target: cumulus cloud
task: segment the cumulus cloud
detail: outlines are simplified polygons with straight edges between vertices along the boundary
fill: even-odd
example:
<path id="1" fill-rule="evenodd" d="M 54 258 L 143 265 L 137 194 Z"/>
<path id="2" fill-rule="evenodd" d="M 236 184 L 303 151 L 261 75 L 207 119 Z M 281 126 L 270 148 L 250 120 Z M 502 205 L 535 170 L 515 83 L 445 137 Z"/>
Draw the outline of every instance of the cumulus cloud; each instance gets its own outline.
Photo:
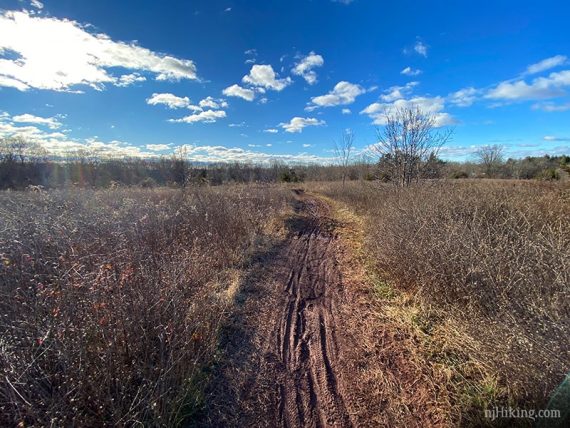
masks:
<path id="1" fill-rule="evenodd" d="M 414 51 L 420 55 L 424 57 L 427 57 L 428 55 L 428 46 L 426 45 L 421 41 L 417 41 L 415 45 L 414 46 Z"/>
<path id="2" fill-rule="evenodd" d="M 152 105 L 165 105 L 169 108 L 173 109 L 182 108 L 187 108 L 190 104 L 190 99 L 187 97 L 180 97 L 170 93 L 153 93 L 151 97 L 146 100 L 147 104 Z"/>
<path id="3" fill-rule="evenodd" d="M 384 93 L 380 97 L 381 100 L 385 102 L 391 102 L 403 98 L 409 94 L 413 89 L 415 87 L 420 83 L 416 81 L 412 81 L 414 82 L 410 82 L 403 86 L 393 86 L 384 91 Z"/>
<path id="4" fill-rule="evenodd" d="M 343 108 L 342 110 L 342 114 L 346 115 L 351 114 L 351 110 L 348 108 Z"/>
<path id="5" fill-rule="evenodd" d="M 416 76 L 422 73 L 422 71 L 418 69 L 415 69 L 415 70 L 408 66 L 409 67 L 404 68 L 400 73 L 407 76 Z"/>
<path id="6" fill-rule="evenodd" d="M 320 96 L 314 97 L 310 100 L 313 106 L 309 105 L 308 110 L 312 110 L 319 107 L 330 107 L 334 106 L 352 104 L 358 96 L 363 94 L 367 91 L 362 86 L 345 81 L 341 81 L 335 85 L 335 87 L 327 94 Z"/>
<path id="7" fill-rule="evenodd" d="M 444 97 L 416 97 L 409 99 L 399 99 L 389 103 L 372 103 L 359 113 L 367 115 L 373 120 L 373 124 L 378 125 L 386 125 L 386 115 L 392 114 L 396 111 L 402 109 L 419 108 L 425 113 L 433 115 L 435 120 L 435 126 L 440 127 L 455 124 L 456 120 L 449 114 L 443 111 L 445 107 L 445 102 Z"/>
<path id="8" fill-rule="evenodd" d="M 197 105 L 193 105 L 188 97 L 180 97 L 170 93 L 154 93 L 151 97 L 146 100 L 147 104 L 152 105 L 164 105 L 171 109 L 175 109 L 186 108 L 196 113 L 204 113 L 205 109 L 216 110 L 228 107 L 228 103 L 223 99 L 216 99 L 210 96 L 201 100 Z M 207 115 L 192 115 L 191 119 L 186 118 L 171 120 L 177 122 L 185 122 L 192 123 L 198 121 L 203 121 L 207 122 L 211 117 Z"/>
<path id="9" fill-rule="evenodd" d="M 12 118 L 8 113 L 0 112 L 0 138 L 20 136 L 30 143 L 44 150 L 50 156 L 58 157 L 77 156 L 81 151 L 95 156 L 113 158 L 157 158 L 167 152 L 174 152 L 182 154 L 190 161 L 210 163 L 225 162 L 231 163 L 237 162 L 269 164 L 277 160 L 293 164 L 330 163 L 334 159 L 304 153 L 290 154 L 271 154 L 232 147 L 218 146 L 204 146 L 188 145 L 176 147 L 166 144 L 148 144 L 143 148 L 124 142 L 115 140 L 106 142 L 101 140 L 96 137 L 84 139 L 74 139 L 62 132 L 56 132 L 46 131 L 34 126 L 22 126 L 13 122 Z"/>
<path id="10" fill-rule="evenodd" d="M 171 149 L 171 145 L 169 144 L 148 144 L 144 147 L 146 147 L 146 149 L 154 152 L 162 151 L 166 151 Z"/>
<path id="11" fill-rule="evenodd" d="M 178 123 L 187 123 L 191 124 L 200 122 L 207 123 L 215 123 L 219 119 L 226 118 L 226 112 L 222 110 L 204 110 L 179 119 L 169 119 L 169 122 Z"/>
<path id="12" fill-rule="evenodd" d="M 125 87 L 130 86 L 136 83 L 146 81 L 146 77 L 143 76 L 138 73 L 130 73 L 132 74 L 121 75 L 116 82 L 115 85 L 121 87 Z"/>
<path id="13" fill-rule="evenodd" d="M 290 154 L 271 154 L 234 147 L 216 146 L 203 146 L 188 145 L 180 147 L 180 152 L 184 154 L 188 160 L 195 162 L 213 163 L 240 162 L 245 163 L 268 164 L 276 161 L 280 161 L 293 164 L 331 163 L 334 159 L 331 157 L 320 157 L 306 153 Z M 261 147 L 260 145 L 252 144 L 248 147 Z"/>
<path id="14" fill-rule="evenodd" d="M 254 64 L 252 67 L 248 75 L 243 77 L 242 81 L 252 86 L 279 91 L 283 90 L 283 89 L 293 82 L 289 77 L 280 79 L 277 76 L 271 65 L 264 65 Z"/>
<path id="15" fill-rule="evenodd" d="M 528 66 L 525 74 L 534 74 L 554 68 L 563 65 L 567 63 L 567 57 L 563 55 L 558 55 L 545 59 L 539 62 Z"/>
<path id="16" fill-rule="evenodd" d="M 31 6 L 35 8 L 40 10 L 44 8 L 44 7 L 43 3 L 38 0 L 31 0 L 30 3 Z"/>
<path id="17" fill-rule="evenodd" d="M 76 156 L 78 152 L 85 152 L 102 157 L 154 157 L 153 153 L 117 140 L 106 142 L 101 141 L 95 137 L 84 139 L 74 139 L 67 135 L 67 131 L 53 131 L 55 126 L 50 127 L 49 123 L 31 115 L 20 115 L 11 117 L 8 113 L 0 113 L 0 138 L 7 137 L 21 137 L 32 147 L 43 150 L 47 155 L 57 157 Z M 46 126 L 49 130 L 43 129 L 37 126 L 27 124 L 32 123 L 41 126 Z"/>
<path id="18" fill-rule="evenodd" d="M 218 109 L 223 108 L 227 108 L 228 104 L 225 100 L 221 99 L 214 99 L 213 97 L 209 96 L 207 98 L 203 99 L 199 102 L 199 107 L 204 108 Z"/>
<path id="19" fill-rule="evenodd" d="M 270 133 L 274 134 L 280 132 L 276 129 L 272 128 L 268 129 L 266 129 L 262 131 L 266 133 Z"/>
<path id="20" fill-rule="evenodd" d="M 53 117 L 44 118 L 29 114 L 23 114 L 12 117 L 12 121 L 18 123 L 30 123 L 34 124 L 47 126 L 51 129 L 59 129 L 62 125 L 57 118 Z"/>
<path id="21" fill-rule="evenodd" d="M 312 85 L 317 83 L 317 73 L 312 69 L 323 66 L 324 60 L 322 56 L 318 55 L 314 52 L 310 52 L 307 56 L 303 57 L 295 66 L 292 70 L 293 74 L 303 77 L 308 84 Z"/>
<path id="22" fill-rule="evenodd" d="M 178 58 L 146 49 L 133 42 L 114 41 L 108 35 L 89 32 L 86 27 L 72 20 L 32 15 L 26 11 L 5 11 L 0 14 L 0 49 L 14 53 L 14 59 L 0 59 L 0 85 L 16 88 L 23 91 L 31 88 L 61 91 L 70 91 L 74 86 L 85 85 L 101 90 L 105 84 L 124 85 L 134 77 L 123 78 L 112 75 L 110 70 L 117 67 L 142 72 L 154 73 L 156 80 L 178 81 L 182 79 L 196 80 L 197 76 L 196 66 L 192 60 Z"/>
<path id="23" fill-rule="evenodd" d="M 253 90 L 241 87 L 237 84 L 231 85 L 233 86 L 228 87 L 223 90 L 223 95 L 233 97 L 238 97 L 248 101 L 253 101 L 255 97 L 255 93 Z"/>
<path id="24" fill-rule="evenodd" d="M 280 123 L 279 126 L 283 128 L 286 132 L 291 133 L 301 133 L 304 128 L 310 126 L 322 126 L 326 124 L 326 122 L 322 120 L 319 120 L 315 118 L 311 118 L 293 117 L 290 122 L 284 123 Z"/>
<path id="25" fill-rule="evenodd" d="M 534 100 L 552 98 L 565 95 L 565 87 L 570 86 L 570 70 L 565 70 L 558 72 L 554 72 L 546 77 L 539 77 L 534 79 L 529 83 L 523 80 L 509 81 L 505 81 L 500 83 L 495 87 L 488 91 L 485 97 L 489 99 L 515 101 L 522 100 Z"/>
<path id="26" fill-rule="evenodd" d="M 467 107 L 472 105 L 475 101 L 477 97 L 478 91 L 472 87 L 468 87 L 452 93 L 447 98 L 450 103 L 460 107 Z"/>

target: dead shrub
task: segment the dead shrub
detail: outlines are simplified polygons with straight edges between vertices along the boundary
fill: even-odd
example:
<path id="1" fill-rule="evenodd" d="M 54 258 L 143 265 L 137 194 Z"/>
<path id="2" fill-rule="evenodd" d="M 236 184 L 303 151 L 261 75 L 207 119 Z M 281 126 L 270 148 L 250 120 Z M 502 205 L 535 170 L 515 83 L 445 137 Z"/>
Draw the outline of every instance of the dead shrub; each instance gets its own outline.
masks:
<path id="1" fill-rule="evenodd" d="M 229 270 L 240 268 L 265 234 L 265 227 L 286 205 L 288 193 L 276 187 L 191 188 L 181 191 L 166 189 L 122 189 L 102 191 L 79 190 L 32 193 L 7 192 L 0 195 L 0 316 L 0 425 L 71 426 L 132 425 L 175 426 L 189 420 L 201 405 L 209 367 L 216 355 L 219 327 L 232 308 Z"/>
<path id="2" fill-rule="evenodd" d="M 448 364 L 453 370 L 456 405 L 458 409 L 456 420 L 482 417 L 481 408 L 501 402 L 532 408 L 544 408 L 550 393 L 564 378 L 570 367 L 570 346 L 567 340 L 570 330 L 570 209 L 567 187 L 560 184 L 468 180 L 464 182 L 451 181 L 427 183 L 407 189 L 396 189 L 376 183 L 350 183 L 344 191 L 338 183 L 319 186 L 319 190 L 328 196 L 342 201 L 366 217 L 366 250 L 377 271 L 399 289 L 413 296 L 419 312 L 413 321 L 423 333 L 440 343 L 438 354 L 428 356 L 435 362 Z M 449 327 L 462 330 L 457 334 Z"/>

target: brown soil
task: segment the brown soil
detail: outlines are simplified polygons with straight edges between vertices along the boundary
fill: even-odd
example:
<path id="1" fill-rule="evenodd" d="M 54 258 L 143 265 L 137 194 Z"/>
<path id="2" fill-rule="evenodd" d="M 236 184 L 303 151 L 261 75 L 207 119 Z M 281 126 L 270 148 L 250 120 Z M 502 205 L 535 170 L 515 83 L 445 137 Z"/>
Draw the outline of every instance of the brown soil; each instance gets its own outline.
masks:
<path id="1" fill-rule="evenodd" d="M 281 244 L 257 256 L 244 282 L 237 302 L 238 308 L 232 323 L 223 334 L 223 354 L 213 376 L 213 381 L 206 398 L 206 408 L 202 420 L 203 426 L 310 427 L 392 426 L 428 426 L 441 425 L 425 403 L 430 393 L 419 371 L 411 372 L 405 351 L 394 353 L 398 339 L 405 343 L 407 338 L 378 322 L 380 318 L 369 309 L 369 302 L 343 279 L 343 274 L 354 270 L 341 268 L 339 259 L 353 263 L 344 254 L 337 230 L 339 226 L 331 216 L 329 205 L 321 199 L 307 195 L 302 190 L 296 190 L 295 214 L 287 220 L 287 236 Z M 392 382 L 384 393 L 378 390 L 387 379 Z M 369 327 L 375 318 L 380 330 Z M 401 386 L 411 384 L 409 391 L 401 391 Z M 400 393 L 411 400 L 404 400 L 394 395 Z"/>

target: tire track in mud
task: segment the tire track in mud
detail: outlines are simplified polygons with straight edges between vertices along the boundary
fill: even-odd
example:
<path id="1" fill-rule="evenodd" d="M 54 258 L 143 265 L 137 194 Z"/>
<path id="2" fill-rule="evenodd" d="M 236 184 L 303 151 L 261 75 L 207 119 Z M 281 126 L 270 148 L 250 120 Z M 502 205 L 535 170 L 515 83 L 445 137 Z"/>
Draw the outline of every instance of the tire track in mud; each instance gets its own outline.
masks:
<path id="1" fill-rule="evenodd" d="M 290 226 L 291 234 L 290 241 L 286 249 L 282 286 L 283 295 L 281 312 L 275 327 L 270 352 L 279 357 L 282 373 L 277 384 L 277 423 L 284 427 L 345 427 L 352 426 L 338 377 L 338 351 L 335 317 L 335 295 L 341 285 L 341 277 L 334 254 L 334 224 L 329 215 L 329 208 L 324 202 L 304 195 L 302 191 L 294 191 L 297 195 L 296 214 Z"/>
<path id="2" fill-rule="evenodd" d="M 295 190 L 294 213 L 285 220 L 286 235 L 275 244 L 256 255 L 241 282 L 233 313 L 221 336 L 219 362 L 213 371 L 206 395 L 204 411 L 197 422 L 196 427 L 250 427 L 269 428 L 380 426 L 422 427 L 426 426 L 441 427 L 451 426 L 449 422 L 451 407 L 446 394 L 444 374 L 435 382 L 432 366 L 424 364 L 415 334 L 384 315 L 373 301 L 363 268 L 347 249 L 346 233 L 351 224 L 333 221 L 330 207 L 320 198 Z"/>
<path id="3" fill-rule="evenodd" d="M 329 206 L 319 198 L 307 195 L 301 190 L 295 190 L 294 213 L 285 221 L 287 235 L 281 242 L 259 255 L 242 282 L 240 294 L 231 322 L 226 326 L 221 345 L 223 357 L 215 371 L 208 390 L 205 411 L 197 426 L 210 427 L 351 427 L 356 424 L 351 420 L 350 377 L 344 360 L 346 341 L 341 320 L 335 318 L 345 303 L 342 280 L 337 260 L 339 241 Z"/>

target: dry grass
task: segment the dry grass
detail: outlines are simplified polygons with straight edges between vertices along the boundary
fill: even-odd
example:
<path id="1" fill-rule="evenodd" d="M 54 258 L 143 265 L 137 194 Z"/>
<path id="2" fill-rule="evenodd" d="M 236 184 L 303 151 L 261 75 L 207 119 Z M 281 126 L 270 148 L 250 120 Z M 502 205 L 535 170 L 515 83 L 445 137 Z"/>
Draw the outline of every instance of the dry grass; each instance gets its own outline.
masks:
<path id="1" fill-rule="evenodd" d="M 230 188 L 174 190 L 57 191 L 37 194 L 10 192 L 0 194 L 0 426 L 73 426 L 133 425 L 174 426 L 189 420 L 201 406 L 209 368 L 218 350 L 218 328 L 231 310 L 240 272 L 253 250 L 267 240 L 267 227 L 287 205 L 288 191 L 273 187 L 235 187 Z"/>
<path id="2" fill-rule="evenodd" d="M 570 194 L 567 186 L 544 183 L 496 182 L 488 180 L 432 184 L 402 190 L 368 183 L 351 183 L 344 189 L 337 183 L 310 186 L 325 195 L 342 202 L 365 218 L 365 259 L 376 277 L 373 281 L 382 314 L 400 324 L 401 332 L 410 327 L 419 341 L 425 363 L 445 378 L 452 408 L 450 418 L 455 423 L 478 425 L 485 424 L 482 409 L 503 403 L 525 408 L 544 408 L 550 393 L 563 379 L 569 368 L 570 348 L 566 339 L 570 331 Z"/>

